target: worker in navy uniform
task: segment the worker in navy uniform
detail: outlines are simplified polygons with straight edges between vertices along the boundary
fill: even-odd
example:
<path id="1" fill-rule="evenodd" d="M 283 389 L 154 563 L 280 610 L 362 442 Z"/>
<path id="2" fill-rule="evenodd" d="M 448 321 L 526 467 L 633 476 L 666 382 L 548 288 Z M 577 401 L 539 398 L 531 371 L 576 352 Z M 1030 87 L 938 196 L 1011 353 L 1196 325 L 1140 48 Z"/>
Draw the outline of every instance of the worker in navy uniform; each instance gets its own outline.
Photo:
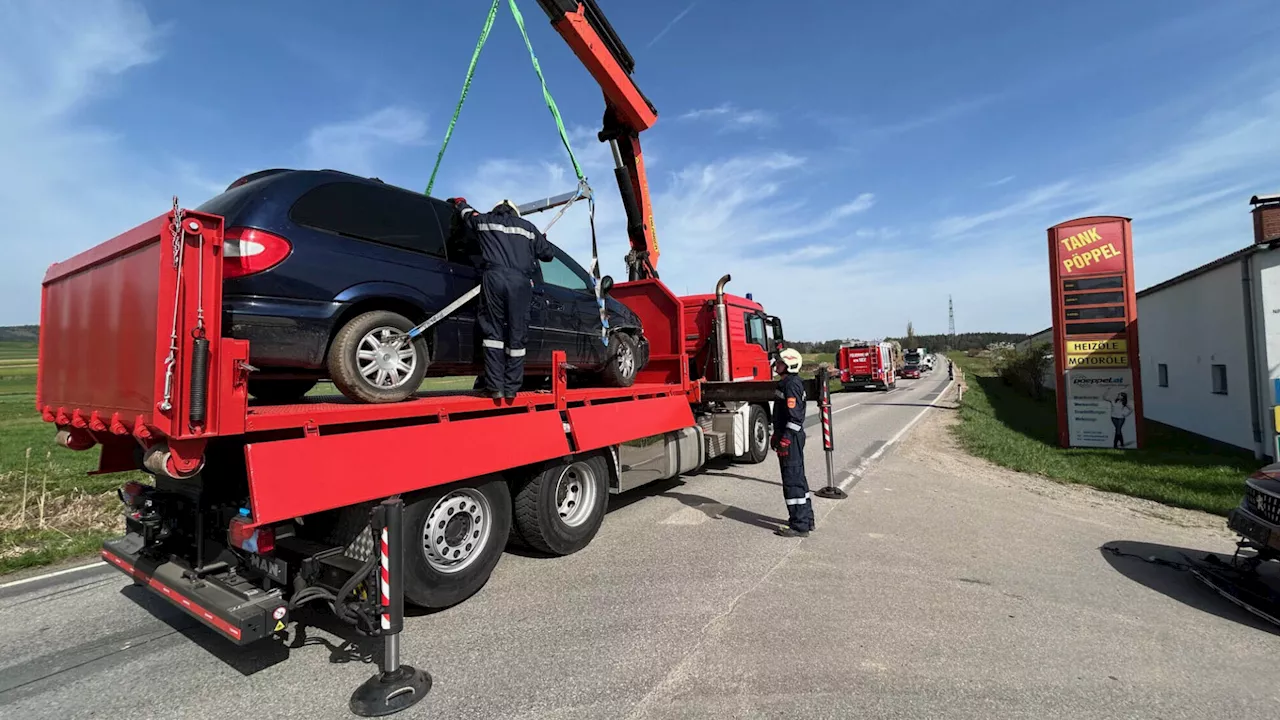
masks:
<path id="1" fill-rule="evenodd" d="M 771 445 L 779 458 L 784 498 L 788 512 L 788 525 L 779 528 L 775 533 L 784 537 L 807 537 L 814 528 L 814 516 L 809 488 L 805 474 L 804 459 L 805 435 L 804 426 L 806 397 L 803 382 L 798 375 L 802 362 L 801 354 L 791 347 L 780 352 L 777 361 L 777 371 L 780 376 L 773 406 L 773 430 Z"/>
<path id="2" fill-rule="evenodd" d="M 525 352 L 534 278 L 538 271 L 538 262 L 553 260 L 553 248 L 539 229 L 529 221 L 521 218 L 515 205 L 508 200 L 504 200 L 487 213 L 477 212 L 462 198 L 452 198 L 448 201 L 454 208 L 457 219 L 472 233 L 479 248 L 479 265 L 481 272 L 481 305 L 479 319 L 484 355 L 484 371 L 485 393 L 492 398 L 514 398 L 523 383 Z"/>

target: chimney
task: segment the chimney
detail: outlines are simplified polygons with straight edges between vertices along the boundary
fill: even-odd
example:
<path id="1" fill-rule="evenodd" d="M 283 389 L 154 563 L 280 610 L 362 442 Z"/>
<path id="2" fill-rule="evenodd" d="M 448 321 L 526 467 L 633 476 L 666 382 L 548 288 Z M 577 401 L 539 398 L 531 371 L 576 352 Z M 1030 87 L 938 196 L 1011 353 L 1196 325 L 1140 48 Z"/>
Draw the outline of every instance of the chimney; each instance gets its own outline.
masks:
<path id="1" fill-rule="evenodd" d="M 1266 244 L 1280 240 L 1280 195 L 1254 195 L 1249 202 L 1253 205 L 1255 244 Z"/>

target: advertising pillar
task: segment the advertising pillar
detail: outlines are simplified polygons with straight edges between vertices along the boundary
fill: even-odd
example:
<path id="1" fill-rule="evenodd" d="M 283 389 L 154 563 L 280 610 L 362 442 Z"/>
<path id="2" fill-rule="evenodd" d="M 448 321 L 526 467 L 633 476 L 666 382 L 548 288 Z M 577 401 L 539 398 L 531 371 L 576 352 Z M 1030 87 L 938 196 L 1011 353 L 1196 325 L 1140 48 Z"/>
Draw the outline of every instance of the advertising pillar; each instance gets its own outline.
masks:
<path id="1" fill-rule="evenodd" d="M 1097 216 L 1074 219 L 1049 228 L 1048 232 L 1059 442 L 1062 447 L 1137 449 L 1144 443 L 1136 297 L 1133 278 L 1131 219 L 1121 217 Z"/>

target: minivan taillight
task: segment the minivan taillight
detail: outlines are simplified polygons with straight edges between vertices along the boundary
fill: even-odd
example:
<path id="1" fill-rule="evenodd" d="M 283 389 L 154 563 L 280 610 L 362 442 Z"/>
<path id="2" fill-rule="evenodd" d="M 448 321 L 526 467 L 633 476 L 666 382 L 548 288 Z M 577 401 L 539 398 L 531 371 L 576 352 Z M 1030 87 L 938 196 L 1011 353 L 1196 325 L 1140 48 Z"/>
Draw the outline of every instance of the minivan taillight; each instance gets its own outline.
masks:
<path id="1" fill-rule="evenodd" d="M 224 247 L 223 278 L 228 279 L 260 273 L 277 265 L 289 256 L 293 247 L 285 238 L 257 229 L 237 227 L 228 228 L 224 235 Z"/>

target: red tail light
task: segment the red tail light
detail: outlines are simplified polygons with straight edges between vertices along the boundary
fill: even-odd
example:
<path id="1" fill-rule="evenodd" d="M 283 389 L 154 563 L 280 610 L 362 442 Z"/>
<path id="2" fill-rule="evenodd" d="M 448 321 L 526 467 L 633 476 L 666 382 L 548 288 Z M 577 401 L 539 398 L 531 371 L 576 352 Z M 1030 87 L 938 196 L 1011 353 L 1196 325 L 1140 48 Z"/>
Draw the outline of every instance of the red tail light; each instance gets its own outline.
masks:
<path id="1" fill-rule="evenodd" d="M 227 230 L 224 237 L 224 247 L 223 278 L 228 279 L 259 273 L 274 267 L 287 258 L 291 252 L 293 246 L 284 238 L 261 230 L 239 227 L 234 227 Z"/>
<path id="2" fill-rule="evenodd" d="M 127 483 L 118 490 L 118 496 L 124 504 L 130 508 L 136 509 L 143 505 L 145 492 L 145 487 L 136 481 L 132 481 Z"/>
<path id="3" fill-rule="evenodd" d="M 251 527 L 244 518 L 238 517 L 231 521 L 228 534 L 229 543 L 234 546 L 250 552 L 262 554 L 269 553 L 274 550 L 274 528 L 269 526 Z"/>

